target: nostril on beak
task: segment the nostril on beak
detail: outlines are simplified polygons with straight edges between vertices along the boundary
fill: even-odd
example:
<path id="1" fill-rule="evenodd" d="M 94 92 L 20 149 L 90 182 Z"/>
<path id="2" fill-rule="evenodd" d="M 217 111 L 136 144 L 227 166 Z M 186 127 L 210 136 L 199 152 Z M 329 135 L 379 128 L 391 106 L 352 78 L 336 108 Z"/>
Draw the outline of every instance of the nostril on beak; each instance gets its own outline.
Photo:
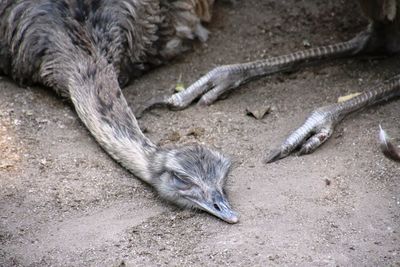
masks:
<path id="1" fill-rule="evenodd" d="M 213 205 L 214 207 L 217 211 L 221 211 L 220 207 L 216 204 Z"/>

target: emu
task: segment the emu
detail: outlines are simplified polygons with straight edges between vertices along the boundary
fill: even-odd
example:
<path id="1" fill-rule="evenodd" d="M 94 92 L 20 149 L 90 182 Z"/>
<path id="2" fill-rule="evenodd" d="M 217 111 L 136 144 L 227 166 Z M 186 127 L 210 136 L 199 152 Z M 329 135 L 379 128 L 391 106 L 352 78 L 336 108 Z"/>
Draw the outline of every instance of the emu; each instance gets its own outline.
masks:
<path id="1" fill-rule="evenodd" d="M 255 78 L 290 70 L 312 63 L 321 63 L 331 59 L 358 56 L 364 54 L 386 54 L 391 55 L 400 52 L 400 0 L 358 0 L 363 12 L 370 22 L 366 29 L 350 40 L 336 44 L 314 48 L 285 55 L 248 63 L 228 65 L 218 67 L 209 72 L 183 91 L 170 96 L 158 96 L 145 103 L 138 113 L 140 113 L 156 105 L 167 106 L 174 109 L 183 109 L 187 107 L 196 99 L 200 98 L 198 104 L 203 105 L 210 105 L 223 94 Z M 347 101 L 318 108 L 312 112 L 305 122 L 286 139 L 278 149 L 273 150 L 265 162 L 272 162 L 286 157 L 299 148 L 299 155 L 312 153 L 332 135 L 335 127 L 345 116 L 362 108 L 400 95 L 400 74 L 377 86 L 370 88 L 362 94 Z M 394 144 L 381 127 L 379 136 L 381 149 L 386 156 L 400 162 L 400 149 Z"/>
<path id="2" fill-rule="evenodd" d="M 128 82 L 131 75 L 140 73 L 162 63 L 186 50 L 188 44 L 194 39 L 207 40 L 207 32 L 200 22 L 209 20 L 214 0 L 34 0 L 0 0 L 0 72 L 23 84 L 36 83 L 52 88 L 59 94 L 70 99 L 79 117 L 97 141 L 109 155 L 136 176 L 154 187 L 161 197 L 180 206 L 200 209 L 210 213 L 229 223 L 238 223 L 238 215 L 231 209 L 223 188 L 230 169 L 230 159 L 219 152 L 197 145 L 175 148 L 161 148 L 152 143 L 142 132 L 120 89 Z"/>

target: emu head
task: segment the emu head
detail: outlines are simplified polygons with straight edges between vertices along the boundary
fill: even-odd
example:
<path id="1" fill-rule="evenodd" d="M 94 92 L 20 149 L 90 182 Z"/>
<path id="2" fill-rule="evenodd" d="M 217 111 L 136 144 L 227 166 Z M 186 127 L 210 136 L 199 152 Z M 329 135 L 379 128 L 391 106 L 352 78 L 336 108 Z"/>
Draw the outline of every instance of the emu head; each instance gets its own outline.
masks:
<path id="1" fill-rule="evenodd" d="M 195 145 L 176 149 L 158 151 L 151 163 L 152 183 L 162 198 L 183 207 L 190 208 L 197 208 L 205 211 L 229 223 L 238 223 L 238 215 L 231 209 L 224 192 L 224 186 L 226 178 L 229 172 L 231 163 L 230 160 L 219 153 L 208 149 L 202 146 Z"/>

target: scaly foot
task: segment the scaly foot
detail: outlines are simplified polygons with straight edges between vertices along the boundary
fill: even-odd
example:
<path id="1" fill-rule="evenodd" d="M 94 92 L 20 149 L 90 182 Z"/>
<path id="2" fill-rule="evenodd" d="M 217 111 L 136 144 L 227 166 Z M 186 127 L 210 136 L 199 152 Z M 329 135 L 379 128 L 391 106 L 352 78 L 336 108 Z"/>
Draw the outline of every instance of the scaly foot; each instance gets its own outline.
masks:
<path id="1" fill-rule="evenodd" d="M 217 67 L 203 76 L 189 87 L 182 91 L 169 96 L 157 96 L 151 99 L 135 111 L 135 115 L 139 117 L 143 114 L 144 111 L 157 106 L 162 107 L 167 107 L 174 110 L 181 110 L 187 107 L 197 98 L 201 97 L 197 104 L 202 105 L 209 105 L 216 101 L 222 94 L 237 87 L 247 81 L 248 74 L 249 72 L 245 64 L 239 64 L 235 65 L 228 65 Z"/>
<path id="2" fill-rule="evenodd" d="M 305 123 L 290 135 L 279 148 L 272 151 L 266 159 L 267 164 L 283 158 L 289 155 L 294 151 L 299 148 L 299 153 L 300 155 L 312 153 L 314 151 L 326 141 L 332 134 L 337 123 L 340 122 L 343 117 L 336 105 L 330 105 L 318 109 L 311 113 L 311 115 L 306 119 Z"/>
<path id="3" fill-rule="evenodd" d="M 314 48 L 285 55 L 247 63 L 239 64 L 226 65 L 215 68 L 202 77 L 185 90 L 171 96 L 159 97 L 159 96 L 149 100 L 140 108 L 135 112 L 138 117 L 145 111 L 155 106 L 166 106 L 175 110 L 180 110 L 186 108 L 196 99 L 200 98 L 199 105 L 209 105 L 216 101 L 221 95 L 255 78 L 285 71 L 291 70 L 302 65 L 306 65 L 315 62 L 349 56 L 353 56 L 360 52 L 368 40 L 368 34 L 362 33 L 349 41 L 322 47 Z"/>

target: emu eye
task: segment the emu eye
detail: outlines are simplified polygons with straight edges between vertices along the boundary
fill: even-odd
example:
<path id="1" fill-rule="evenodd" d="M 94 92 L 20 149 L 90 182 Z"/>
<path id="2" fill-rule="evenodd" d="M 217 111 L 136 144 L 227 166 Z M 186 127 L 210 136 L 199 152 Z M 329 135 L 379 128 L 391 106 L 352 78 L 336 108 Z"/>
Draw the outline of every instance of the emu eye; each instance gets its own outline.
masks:
<path id="1" fill-rule="evenodd" d="M 182 179 L 179 175 L 173 172 L 172 171 L 171 176 L 173 180 L 173 183 L 175 187 L 181 190 L 186 190 L 190 188 L 191 186 L 191 185 L 186 179 Z"/>

